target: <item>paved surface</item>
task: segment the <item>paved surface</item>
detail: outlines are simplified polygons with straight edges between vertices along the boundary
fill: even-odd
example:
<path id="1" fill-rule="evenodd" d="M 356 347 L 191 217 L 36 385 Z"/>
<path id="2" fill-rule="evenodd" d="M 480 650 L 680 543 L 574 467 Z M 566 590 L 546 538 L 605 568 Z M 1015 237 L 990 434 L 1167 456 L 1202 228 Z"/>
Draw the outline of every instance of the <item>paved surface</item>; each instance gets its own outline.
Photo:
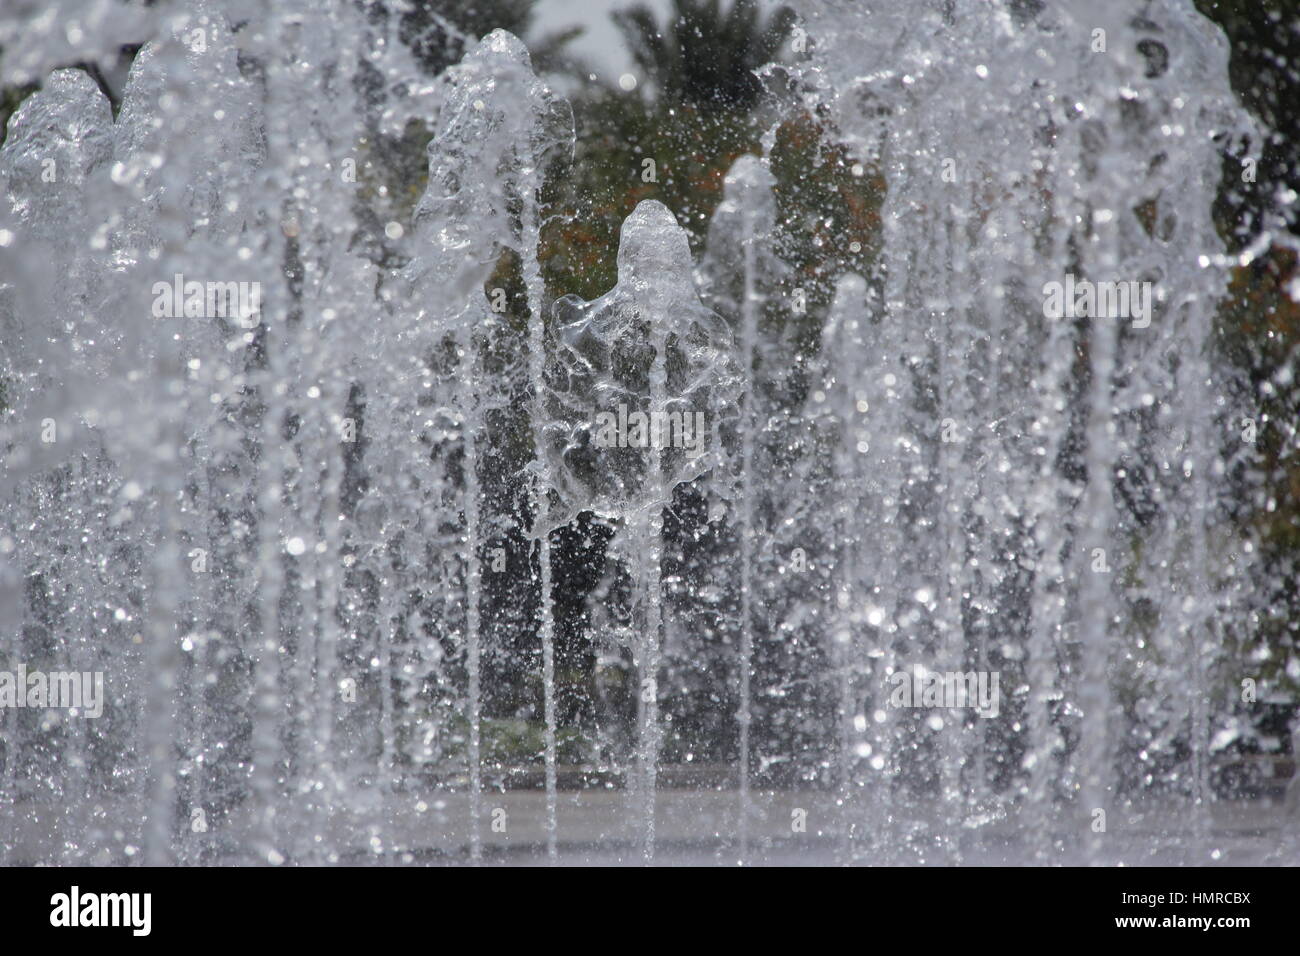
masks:
<path id="1" fill-rule="evenodd" d="M 843 812 L 834 793 L 783 791 L 752 794 L 745 859 L 749 863 L 786 864 L 844 863 L 906 865 L 1077 863 L 1088 861 L 1092 817 L 1066 811 L 1050 822 L 1048 842 L 1015 812 L 970 813 L 955 821 L 938 801 L 900 804 L 876 827 L 861 824 L 874 818 L 870 806 Z M 470 860 L 469 795 L 450 791 L 421 794 L 359 795 L 349 809 L 336 808 L 327 818 L 296 811 L 278 829 L 275 848 L 288 862 L 366 864 L 456 864 Z M 1098 841 L 1098 862 L 1131 865 L 1300 865 L 1300 817 L 1276 801 L 1215 802 L 1198 838 L 1189 807 L 1167 803 L 1112 812 Z M 60 808 L 0 807 L 0 841 L 9 846 L 4 863 L 69 862 L 119 864 L 138 859 L 139 806 L 125 800 L 115 807 L 98 804 L 92 820 L 73 820 Z M 735 865 L 741 861 L 738 794 L 729 790 L 662 790 L 655 799 L 656 863 Z M 642 864 L 645 819 L 626 790 L 561 791 L 557 805 L 557 842 L 560 863 Z M 546 796 L 539 790 L 483 793 L 480 832 L 483 862 L 510 865 L 546 861 Z M 247 863 L 256 860 L 253 813 L 243 808 L 225 819 L 214 819 L 206 833 L 184 832 L 177 846 L 182 862 Z"/>

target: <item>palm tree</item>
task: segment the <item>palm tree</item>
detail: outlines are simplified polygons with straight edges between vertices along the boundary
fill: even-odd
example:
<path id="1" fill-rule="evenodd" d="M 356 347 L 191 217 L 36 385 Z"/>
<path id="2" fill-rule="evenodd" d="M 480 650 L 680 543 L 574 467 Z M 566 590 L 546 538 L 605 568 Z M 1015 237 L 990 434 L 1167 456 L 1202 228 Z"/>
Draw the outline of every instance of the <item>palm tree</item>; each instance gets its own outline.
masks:
<path id="1" fill-rule="evenodd" d="M 445 0 L 408 0 L 401 15 L 401 37 L 411 48 L 418 62 L 432 74 L 438 74 L 459 59 L 475 41 L 498 28 L 507 30 L 522 39 L 528 35 L 535 19 L 534 0 Z M 587 65 L 567 52 L 566 46 L 584 31 L 580 26 L 527 38 L 533 67 L 539 73 L 560 72 L 583 75 L 590 70 Z"/>
<path id="2" fill-rule="evenodd" d="M 636 65 L 654 82 L 663 98 L 708 108 L 750 110 L 757 102 L 762 88 L 752 71 L 778 58 L 778 51 L 796 21 L 795 13 L 784 6 L 764 20 L 758 8 L 757 0 L 735 0 L 725 13 L 719 0 L 673 0 L 674 14 L 662 31 L 657 24 L 653 12 L 644 4 L 611 15 L 625 37 Z"/>

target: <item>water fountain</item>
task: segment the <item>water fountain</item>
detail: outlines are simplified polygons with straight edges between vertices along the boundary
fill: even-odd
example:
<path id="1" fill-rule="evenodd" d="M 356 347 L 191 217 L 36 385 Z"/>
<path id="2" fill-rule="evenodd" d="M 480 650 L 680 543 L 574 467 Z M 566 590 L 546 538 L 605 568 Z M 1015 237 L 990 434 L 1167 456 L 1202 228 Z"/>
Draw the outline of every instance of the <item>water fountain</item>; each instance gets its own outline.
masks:
<path id="1" fill-rule="evenodd" d="M 0 157 L 0 387 L 0 661 L 5 669 L 104 673 L 103 716 L 45 706 L 1 710 L 0 859 L 17 863 L 479 861 L 513 850 L 557 861 L 1256 862 L 1297 826 L 1272 808 L 1215 800 L 1209 763 L 1239 663 L 1223 650 L 1252 607 L 1251 548 L 1224 518 L 1224 447 L 1250 403 L 1214 356 L 1214 314 L 1233 264 L 1211 218 L 1225 158 L 1258 145 L 1258 134 L 1230 91 L 1225 38 L 1185 0 L 1130 3 L 798 2 L 811 53 L 787 68 L 782 117 L 813 115 L 849 153 L 854 175 L 882 177 L 881 246 L 868 273 L 837 275 L 812 348 L 800 344 L 791 317 L 808 315 L 800 277 L 785 259 L 776 129 L 731 169 L 698 265 L 671 210 L 647 199 L 622 224 L 616 286 L 594 301 L 552 296 L 543 279 L 546 180 L 573 150 L 571 111 L 534 73 L 522 42 L 496 30 L 433 82 L 416 69 L 389 19 L 347 2 L 189 3 L 153 7 L 132 24 L 154 37 L 136 57 L 118 115 L 86 72 L 61 68 L 64 40 L 2 61 L 15 79 L 43 79 L 12 119 Z M 564 535 L 593 515 L 608 529 L 603 586 L 581 598 L 625 618 L 618 628 L 593 615 L 583 641 L 606 643 L 629 675 L 629 747 L 610 725 L 564 718 L 558 646 L 572 639 L 558 598 Z M 684 786 L 666 780 L 667 697 L 689 680 L 704 682 L 735 749 L 725 784 Z M 509 759 L 542 769 L 540 786 L 515 786 L 500 751 L 505 672 L 536 683 L 538 740 Z M 385 143 L 415 118 L 430 125 L 426 188 L 409 212 L 382 182 Z M 695 674 L 683 607 L 715 607 L 728 672 Z M 665 520 L 721 543 L 712 580 L 680 582 Z M 951 674 L 996 675 L 993 707 L 898 699 Z M 795 745 L 770 728 L 794 725 L 817 744 L 816 773 L 779 774 Z M 790 713 L 791 683 L 814 682 L 827 707 Z M 1102 318 L 1084 288 L 1126 309 Z M 601 756 L 561 756 L 572 739 Z M 600 782 L 561 787 L 561 771 Z M 677 512 L 704 501 L 695 526 Z"/>

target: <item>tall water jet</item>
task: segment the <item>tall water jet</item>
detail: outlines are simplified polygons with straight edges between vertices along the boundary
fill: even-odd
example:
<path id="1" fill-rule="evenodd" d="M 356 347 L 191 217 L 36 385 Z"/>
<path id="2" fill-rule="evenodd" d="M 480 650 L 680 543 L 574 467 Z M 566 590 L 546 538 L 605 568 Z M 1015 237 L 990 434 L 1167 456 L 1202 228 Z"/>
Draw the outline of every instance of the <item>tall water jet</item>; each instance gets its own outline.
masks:
<path id="1" fill-rule="evenodd" d="M 887 342 L 872 343 L 866 314 L 867 284 L 860 277 L 849 275 L 840 279 L 823 332 L 816 372 L 809 398 L 809 417 L 826 431 L 823 441 L 829 461 L 829 484 L 837 504 L 829 549 L 833 556 L 834 578 L 828 652 L 835 668 L 838 690 L 836 711 L 839 733 L 837 787 L 840 806 L 842 855 L 845 863 L 855 859 L 862 830 L 879 831 L 885 822 L 878 812 L 869 812 L 859 796 L 865 785 L 876 795 L 888 789 L 888 778 L 862 781 L 859 768 L 863 757 L 885 758 L 882 739 L 867 742 L 868 718 L 879 704 L 879 694 L 865 693 L 873 683 L 885 686 L 878 662 L 887 656 L 879 646 L 869 653 L 862 633 L 884 622 L 869 590 L 879 582 L 864 575 L 863 544 L 855 528 L 876 516 L 877 498 L 871 486 L 889 472 L 872 469 L 872 437 L 887 445 L 885 437 L 871 435 L 865 425 L 868 414 L 883 418 L 871 400 L 879 385 L 871 346 L 887 350 Z M 876 528 L 888 528 L 888 514 L 882 514 Z"/>
<path id="2" fill-rule="evenodd" d="M 192 3 L 170 23 L 168 33 L 143 49 L 133 64 L 116 126 L 113 179 L 137 199 L 110 240 L 122 296 L 117 307 L 146 316 L 137 289 L 149 289 L 156 295 L 150 314 L 172 324 L 196 317 L 226 318 L 226 328 L 248 328 L 256 322 L 254 301 L 240 302 L 242 309 L 195 309 L 188 297 L 183 314 L 163 301 L 163 275 L 179 286 L 186 272 L 192 277 L 237 270 L 235 248 L 248 213 L 225 196 L 246 183 L 244 169 L 234 170 L 229 154 L 243 161 L 251 158 L 257 120 L 250 89 L 235 69 L 236 54 L 228 25 L 204 3 Z M 194 560 L 183 563 L 180 508 L 185 485 L 195 474 L 194 459 L 186 454 L 189 436 L 200 427 L 202 407 L 193 403 L 193 372 L 220 340 L 222 322 L 186 323 L 186 329 L 148 330 L 143 334 L 158 391 L 149 403 L 155 408 L 146 487 L 155 498 L 157 535 L 152 544 L 157 582 L 152 588 L 149 673 L 154 675 L 147 707 L 147 748 L 152 766 L 152 791 L 147 810 L 146 858 L 157 863 L 172 857 L 175 835 L 171 825 L 180 772 L 174 735 L 180 662 L 178 633 L 182 600 L 196 582 L 179 571 Z M 182 100 L 217 121 L 198 130 L 193 115 L 180 112 Z M 203 147 L 179 154 L 174 136 L 186 136 Z"/>
<path id="3" fill-rule="evenodd" d="M 547 381 L 547 419 L 544 449 L 555 477 L 555 500 L 550 513 L 557 525 L 585 510 L 625 521 L 632 539 L 633 577 L 646 602 L 632 651 L 638 674 L 638 769 L 635 796 L 643 818 L 643 847 L 647 860 L 653 859 L 656 774 L 659 747 L 658 690 L 663 611 L 660 575 L 662 512 L 674 487 L 726 464 L 725 451 L 734 434 L 740 375 L 732 350 L 732 334 L 722 319 L 701 304 L 695 292 L 688 241 L 669 210 L 657 201 L 646 200 L 623 223 L 618 254 L 619 282 L 607 295 L 589 303 L 567 296 L 556 303 L 557 341 Z"/>
<path id="4" fill-rule="evenodd" d="M 704 299 L 731 323 L 739 347 L 742 405 L 738 424 L 739 442 L 735 488 L 721 488 L 738 509 L 740 639 L 737 656 L 738 688 L 738 840 L 740 860 L 748 856 L 750 819 L 753 812 L 750 799 L 752 704 L 751 678 L 754 665 L 754 631 L 756 578 L 756 545 L 761 534 L 756 521 L 756 483 L 761 422 L 770 405 L 758 388 L 757 375 L 773 366 L 772 344 L 761 339 L 760 320 L 772 300 L 775 287 L 789 271 L 773 250 L 776 230 L 774 179 L 764 159 L 748 154 L 737 159 L 724 179 L 724 197 L 710 222 L 709 253 L 701 267 Z"/>
<path id="5" fill-rule="evenodd" d="M 415 257 L 406 270 L 416 302 L 437 301 L 448 287 L 455 290 L 447 306 L 424 306 L 418 319 L 434 338 L 447 335 L 464 358 L 463 378 L 451 403 L 458 409 L 465 450 L 465 506 L 468 552 L 467 593 L 470 718 L 471 810 L 474 857 L 479 855 L 479 613 L 481 561 L 478 448 L 488 387 L 480 357 L 491 316 L 480 289 L 504 247 L 519 250 L 531 310 L 529 372 L 538 396 L 544 359 L 544 291 L 538 266 L 539 194 L 546 166 L 572 144 L 572 120 L 565 105 L 532 74 L 526 48 L 509 33 L 499 30 L 488 35 L 444 78 L 447 88 L 439 115 L 439 127 L 429 144 L 429 183 L 415 214 Z M 555 854 L 556 748 L 549 543 L 541 532 L 541 595 L 539 619 L 544 665 L 548 853 Z M 543 462 L 533 489 L 534 529 L 545 525 L 547 473 Z M 523 207 L 517 227 L 511 208 L 516 201 Z"/>

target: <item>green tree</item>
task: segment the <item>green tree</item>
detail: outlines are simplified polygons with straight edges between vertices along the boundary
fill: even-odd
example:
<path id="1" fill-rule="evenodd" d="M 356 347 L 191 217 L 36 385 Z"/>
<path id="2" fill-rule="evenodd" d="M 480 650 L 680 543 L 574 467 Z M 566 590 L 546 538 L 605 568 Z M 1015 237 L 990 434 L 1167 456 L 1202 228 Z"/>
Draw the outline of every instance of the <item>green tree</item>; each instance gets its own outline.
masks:
<path id="1" fill-rule="evenodd" d="M 796 20 L 793 12 L 784 6 L 764 20 L 755 0 L 736 0 L 725 13 L 719 0 L 674 0 L 672 17 L 661 31 L 650 8 L 642 5 L 613 14 L 613 19 L 624 35 L 636 65 L 656 84 L 663 99 L 713 109 L 751 110 L 758 101 L 762 90 L 753 70 L 778 59 L 778 52 Z"/>
<path id="2" fill-rule="evenodd" d="M 1258 419 L 1237 420 L 1223 458 L 1231 464 L 1239 505 L 1231 519 L 1253 533 L 1258 549 L 1254 572 L 1264 604 L 1258 617 L 1230 622 L 1229 639 L 1237 645 L 1237 661 L 1256 661 L 1257 673 L 1276 687 L 1300 687 L 1300 486 L 1300 385 L 1294 368 L 1300 353 L 1300 268 L 1295 251 L 1279 236 L 1268 249 L 1234 270 L 1232 285 L 1218 315 L 1219 348 L 1242 379 L 1244 408 L 1257 410 Z M 1264 218 L 1282 214 L 1294 235 L 1297 230 L 1293 212 L 1278 204 L 1279 197 L 1300 191 L 1300 0 L 1195 0 L 1199 11 L 1222 27 L 1231 45 L 1230 73 L 1233 90 L 1264 127 L 1257 170 L 1243 170 L 1235 157 L 1228 160 L 1216 213 L 1221 233 L 1235 253 L 1250 245 L 1269 225 Z M 1252 454 L 1241 453 L 1246 433 L 1253 435 Z"/>

